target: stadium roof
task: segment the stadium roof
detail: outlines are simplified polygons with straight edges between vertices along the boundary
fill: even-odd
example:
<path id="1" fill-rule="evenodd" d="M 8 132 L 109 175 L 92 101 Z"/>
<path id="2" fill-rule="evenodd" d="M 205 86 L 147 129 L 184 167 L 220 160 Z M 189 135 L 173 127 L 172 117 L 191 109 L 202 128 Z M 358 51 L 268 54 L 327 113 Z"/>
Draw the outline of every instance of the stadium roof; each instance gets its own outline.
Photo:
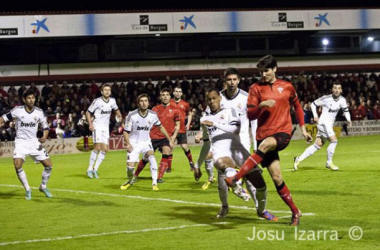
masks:
<path id="1" fill-rule="evenodd" d="M 233 2 L 225 0 L 211 1 L 210 2 L 197 0 L 188 1 L 184 0 L 180 1 L 169 1 L 165 0 L 151 1 L 126 0 L 122 1 L 110 0 L 99 1 L 89 0 L 68 0 L 60 1 L 42 0 L 36 1 L 14 0 L 0 6 L 0 14 L 6 15 L 40 13 L 82 13 L 105 12 L 157 12 L 180 11 L 211 11 L 244 10 L 259 10 L 292 9 L 330 9 L 365 8 L 367 9 L 380 8 L 380 6 L 373 3 L 367 3 L 364 1 L 346 1 L 342 3 L 339 1 L 328 1 L 324 0 L 316 1 L 304 1 L 300 2 L 296 1 L 260 1 L 254 0 Z"/>

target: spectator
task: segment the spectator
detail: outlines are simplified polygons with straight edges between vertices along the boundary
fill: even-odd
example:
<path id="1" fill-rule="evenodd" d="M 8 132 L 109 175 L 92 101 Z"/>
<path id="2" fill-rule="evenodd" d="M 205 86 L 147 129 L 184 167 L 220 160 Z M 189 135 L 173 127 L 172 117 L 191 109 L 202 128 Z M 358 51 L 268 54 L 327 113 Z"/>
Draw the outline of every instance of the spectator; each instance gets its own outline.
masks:
<path id="1" fill-rule="evenodd" d="M 52 88 L 50 86 L 49 82 L 46 82 L 44 87 L 42 89 L 41 94 L 42 98 L 43 96 L 46 100 L 48 97 L 52 92 Z"/>
<path id="2" fill-rule="evenodd" d="M 71 90 L 70 86 L 68 85 L 67 81 L 63 81 L 63 83 L 61 87 L 61 94 L 62 96 L 67 95 L 69 95 Z"/>
<path id="3" fill-rule="evenodd" d="M 15 122 L 11 121 L 10 123 L 9 121 L 9 127 L 7 128 L 7 132 L 9 136 L 9 141 L 14 141 L 16 136 Z"/>

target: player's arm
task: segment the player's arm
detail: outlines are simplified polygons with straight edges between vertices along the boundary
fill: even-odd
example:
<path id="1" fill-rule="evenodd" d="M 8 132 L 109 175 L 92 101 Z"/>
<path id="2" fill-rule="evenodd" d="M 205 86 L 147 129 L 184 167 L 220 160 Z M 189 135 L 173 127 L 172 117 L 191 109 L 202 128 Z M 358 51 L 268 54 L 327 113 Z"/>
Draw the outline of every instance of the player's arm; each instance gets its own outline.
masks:
<path id="1" fill-rule="evenodd" d="M 49 126 L 46 120 L 46 118 L 45 116 L 42 120 L 41 124 L 43 129 L 43 136 L 38 140 L 42 143 L 43 143 L 47 140 L 49 133 Z"/>
<path id="2" fill-rule="evenodd" d="M 313 103 L 312 101 L 311 108 L 313 115 L 315 123 L 318 123 L 319 119 L 317 109 L 318 106 L 316 102 L 314 101 Z"/>
<path id="3" fill-rule="evenodd" d="M 122 124 L 122 116 L 120 110 L 119 109 L 115 111 L 116 115 L 115 118 L 117 122 L 121 122 Z"/>
<path id="4" fill-rule="evenodd" d="M 94 131 L 93 121 L 92 120 L 91 113 L 88 111 L 86 111 L 86 119 L 89 125 L 89 129 L 90 131 Z"/>
<path id="5" fill-rule="evenodd" d="M 312 137 L 306 130 L 306 129 L 304 121 L 304 114 L 303 109 L 301 106 L 297 97 L 295 97 L 295 99 L 293 102 L 293 106 L 295 110 L 297 120 L 300 127 L 303 135 L 308 144 L 309 143 L 311 142 L 313 138 Z"/>
<path id="6" fill-rule="evenodd" d="M 161 123 L 159 126 L 159 128 L 161 132 L 169 142 L 170 144 L 170 148 L 173 148 L 173 144 L 174 144 L 172 140 L 164 127 L 164 125 L 163 127 Z"/>
<path id="7" fill-rule="evenodd" d="M 130 153 L 133 149 L 132 145 L 130 144 L 129 137 L 129 132 L 131 131 L 128 131 L 124 130 L 123 133 L 124 140 L 126 147 L 127 152 Z"/>
<path id="8" fill-rule="evenodd" d="M 345 117 L 348 123 L 349 127 L 351 127 L 352 126 L 351 117 L 349 110 L 349 109 L 346 102 L 345 101 L 345 106 L 342 107 L 342 110 Z"/>
<path id="9" fill-rule="evenodd" d="M 189 112 L 187 118 L 187 123 L 185 127 L 186 130 L 190 130 L 190 126 L 192 121 L 193 115 L 192 109 L 191 111 L 189 108 Z"/>
<path id="10" fill-rule="evenodd" d="M 180 127 L 180 121 L 176 121 L 175 126 L 174 132 L 171 138 L 172 138 L 173 143 L 174 142 L 178 134 Z"/>

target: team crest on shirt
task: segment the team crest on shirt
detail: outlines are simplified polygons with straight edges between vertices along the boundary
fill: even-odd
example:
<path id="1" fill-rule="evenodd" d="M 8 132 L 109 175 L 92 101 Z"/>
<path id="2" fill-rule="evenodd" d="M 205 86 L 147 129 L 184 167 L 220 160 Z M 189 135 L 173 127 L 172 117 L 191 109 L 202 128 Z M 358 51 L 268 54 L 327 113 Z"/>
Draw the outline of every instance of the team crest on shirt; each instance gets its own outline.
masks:
<path id="1" fill-rule="evenodd" d="M 184 107 L 181 103 L 180 107 L 183 109 Z"/>
<path id="2" fill-rule="evenodd" d="M 172 111 L 172 109 L 169 109 L 170 114 Z"/>
<path id="3" fill-rule="evenodd" d="M 278 90 L 281 94 L 283 90 L 283 88 L 281 87 L 279 87 Z"/>
<path id="4" fill-rule="evenodd" d="M 242 104 L 240 102 L 238 105 L 239 110 L 240 109 L 242 108 Z"/>
<path id="5" fill-rule="evenodd" d="M 220 118 L 222 121 L 224 119 L 224 115 L 221 115 Z"/>
<path id="6" fill-rule="evenodd" d="M 148 124 L 151 124 L 151 120 L 148 120 Z"/>

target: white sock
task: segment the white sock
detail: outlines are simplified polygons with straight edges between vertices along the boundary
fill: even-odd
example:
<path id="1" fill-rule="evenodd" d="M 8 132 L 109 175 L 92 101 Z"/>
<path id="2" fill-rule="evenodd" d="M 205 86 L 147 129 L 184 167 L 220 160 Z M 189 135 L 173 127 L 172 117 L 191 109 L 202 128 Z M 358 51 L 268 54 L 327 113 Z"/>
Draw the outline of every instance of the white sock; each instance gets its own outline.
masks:
<path id="1" fill-rule="evenodd" d="M 265 185 L 263 188 L 257 188 L 256 191 L 257 207 L 256 205 L 257 211 L 260 215 L 261 214 L 264 212 L 267 204 L 267 190 Z"/>
<path id="2" fill-rule="evenodd" d="M 333 162 L 332 161 L 332 160 L 335 150 L 338 141 L 331 141 L 327 149 L 327 162 L 328 164 Z"/>
<path id="3" fill-rule="evenodd" d="M 148 157 L 149 162 L 150 164 L 150 168 L 152 179 L 152 185 L 157 185 L 157 178 L 158 174 L 157 167 L 157 163 L 155 158 L 154 155 L 152 155 Z"/>
<path id="4" fill-rule="evenodd" d="M 95 150 L 94 149 L 91 153 L 89 162 L 89 166 L 87 170 L 88 171 L 89 171 L 93 170 L 93 166 L 95 162 L 99 152 Z"/>
<path id="5" fill-rule="evenodd" d="M 222 206 L 228 206 L 228 187 L 224 180 L 224 179 L 226 176 L 225 174 L 219 171 L 218 172 L 218 190 L 219 196 Z"/>
<path id="6" fill-rule="evenodd" d="M 16 169 L 16 173 L 21 183 L 24 187 L 26 191 L 30 190 L 30 186 L 29 186 L 26 174 L 23 169 L 24 168 L 19 168 L 21 169 Z"/>
<path id="7" fill-rule="evenodd" d="M 259 192 L 253 185 L 252 183 L 247 180 L 246 181 L 246 185 L 247 189 L 250 194 L 251 197 L 255 204 L 256 209 L 258 209 L 260 201 L 259 201 L 257 196 L 257 192 Z M 265 210 L 265 205 L 264 208 Z"/>
<path id="8" fill-rule="evenodd" d="M 46 188 L 47 183 L 51 175 L 52 167 L 50 166 L 48 167 L 44 167 L 44 169 L 42 173 L 42 181 L 40 186 L 42 187 L 40 188 Z"/>
<path id="9" fill-rule="evenodd" d="M 225 170 L 226 177 L 230 177 L 236 175 L 238 171 L 235 168 L 227 167 Z M 242 179 L 241 179 L 237 181 L 236 184 L 241 185 L 242 185 Z"/>
<path id="10" fill-rule="evenodd" d="M 208 178 L 211 179 L 214 177 L 213 168 L 213 160 L 209 159 L 211 160 L 206 160 L 205 163 L 205 168 L 208 175 Z"/>
<path id="11" fill-rule="evenodd" d="M 312 155 L 317 151 L 320 150 L 320 147 L 315 144 L 314 144 L 310 146 L 302 153 L 302 154 L 299 158 L 299 160 L 300 162 L 307 158 L 308 157 Z"/>
<path id="12" fill-rule="evenodd" d="M 98 171 L 100 165 L 104 159 L 107 153 L 103 151 L 99 151 L 101 152 L 98 155 L 98 157 L 95 164 L 94 169 L 96 171 Z"/>
<path id="13" fill-rule="evenodd" d="M 127 176 L 129 181 L 132 181 L 134 174 L 134 167 L 129 167 L 128 165 L 127 170 Z"/>

